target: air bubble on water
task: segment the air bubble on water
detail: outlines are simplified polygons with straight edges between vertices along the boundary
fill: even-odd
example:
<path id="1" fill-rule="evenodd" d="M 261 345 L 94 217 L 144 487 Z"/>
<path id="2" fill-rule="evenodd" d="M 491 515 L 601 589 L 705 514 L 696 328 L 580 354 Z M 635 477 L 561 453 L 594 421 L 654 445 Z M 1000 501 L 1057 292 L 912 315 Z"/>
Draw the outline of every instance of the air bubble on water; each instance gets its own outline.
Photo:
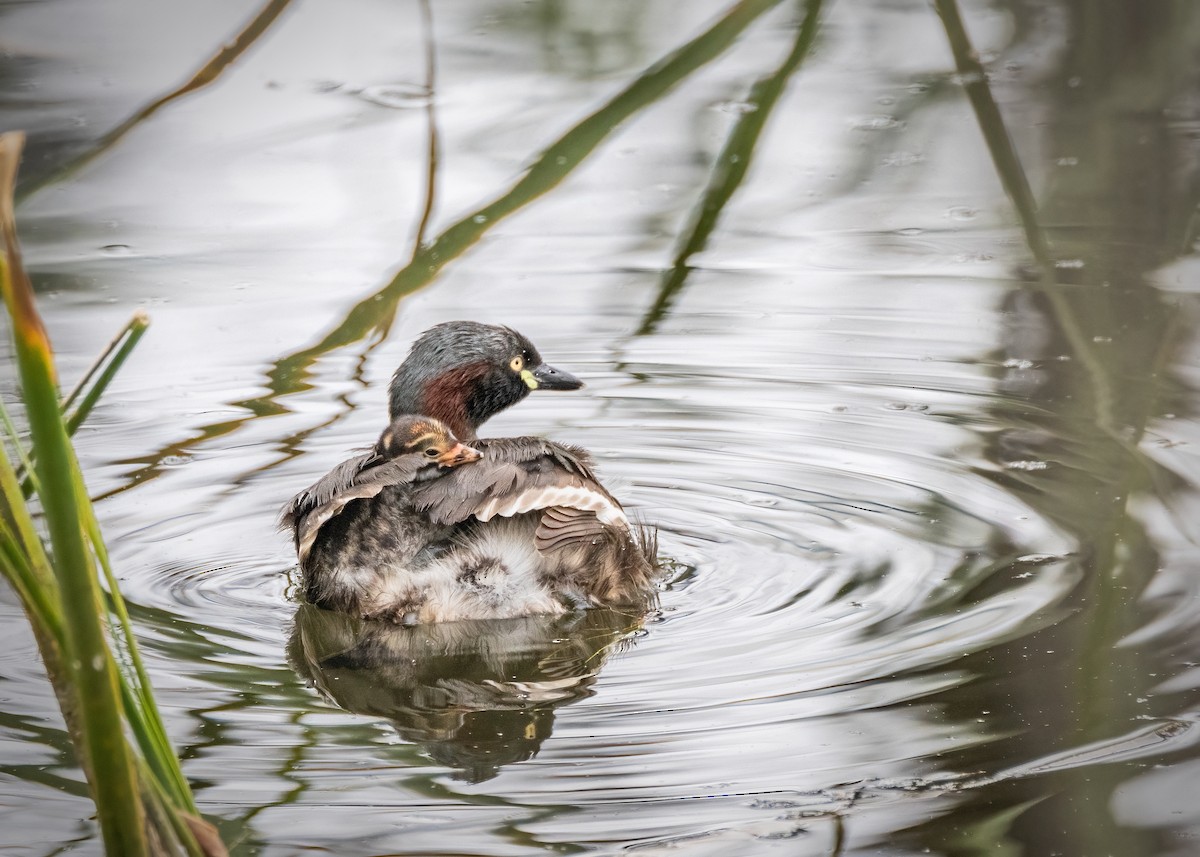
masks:
<path id="1" fill-rule="evenodd" d="M 871 132 L 897 129 L 903 124 L 894 117 L 886 114 L 873 114 L 851 117 L 848 121 L 850 130 Z"/>
<path id="2" fill-rule="evenodd" d="M 1036 553 L 1019 556 L 1014 562 L 1029 565 L 1040 565 L 1060 560 L 1062 557 L 1055 554 Z"/>
<path id="3" fill-rule="evenodd" d="M 406 83 L 392 83 L 365 87 L 356 93 L 359 98 L 379 106 L 395 109 L 410 109 L 427 107 L 433 100 L 432 94 L 428 88 L 423 85 Z"/>
<path id="4" fill-rule="evenodd" d="M 1038 471 L 1047 469 L 1048 463 L 1044 461 L 1030 460 L 1024 460 L 1022 461 L 1012 461 L 1003 463 L 1004 468 L 1009 470 L 1028 471 Z"/>
<path id="5" fill-rule="evenodd" d="M 951 83 L 962 86 L 967 86 L 972 84 L 984 82 L 986 78 L 981 72 L 968 72 L 966 73 L 955 73 L 950 76 Z"/>
<path id="6" fill-rule="evenodd" d="M 746 101 L 738 101 L 737 100 L 720 102 L 713 105 L 713 109 L 721 112 L 735 114 L 746 114 L 755 112 L 760 108 L 757 103 Z"/>
<path id="7" fill-rule="evenodd" d="M 882 166 L 895 167 L 909 167 L 924 161 L 924 156 L 918 153 L 906 151 L 899 151 L 890 153 L 882 158 Z"/>

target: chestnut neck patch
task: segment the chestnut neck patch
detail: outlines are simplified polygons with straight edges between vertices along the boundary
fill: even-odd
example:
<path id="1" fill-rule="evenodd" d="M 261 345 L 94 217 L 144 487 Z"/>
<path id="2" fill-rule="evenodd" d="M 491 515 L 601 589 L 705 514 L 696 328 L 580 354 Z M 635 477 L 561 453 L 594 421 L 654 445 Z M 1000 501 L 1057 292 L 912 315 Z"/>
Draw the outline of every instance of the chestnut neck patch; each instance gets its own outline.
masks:
<path id="1" fill-rule="evenodd" d="M 480 419 L 478 415 L 470 413 L 468 403 L 478 384 L 490 371 L 489 363 L 481 361 L 453 368 L 427 382 L 424 386 L 421 398 L 421 413 L 444 422 L 460 441 L 475 440 L 478 427 L 489 414 Z"/>

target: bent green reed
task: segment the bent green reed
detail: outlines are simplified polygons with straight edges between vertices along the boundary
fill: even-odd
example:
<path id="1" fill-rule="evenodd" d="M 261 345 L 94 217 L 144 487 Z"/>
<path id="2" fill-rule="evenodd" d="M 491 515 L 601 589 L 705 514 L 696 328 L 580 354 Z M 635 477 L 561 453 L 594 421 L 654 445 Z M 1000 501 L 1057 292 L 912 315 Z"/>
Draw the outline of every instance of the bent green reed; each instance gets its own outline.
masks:
<path id="1" fill-rule="evenodd" d="M 6 411 L 2 415 L 8 445 L 0 445 L 0 569 L 21 600 L 93 797 L 107 853 L 117 856 L 174 853 L 211 857 L 228 853 L 213 827 L 201 819 L 159 715 L 70 439 L 70 433 L 81 423 L 148 324 L 144 316 L 137 315 L 74 392 L 60 402 L 52 347 L 21 262 L 13 208 L 13 187 L 24 139 L 21 133 L 0 134 L 0 230 L 4 235 L 0 259 L 0 290 L 11 319 L 30 449 Z M 128 656 L 128 665 L 117 662 L 110 636 Z M 106 577 L 107 593 L 101 588 L 96 572 L 97 563 Z M 9 455 L 11 450 L 27 477 L 23 480 Z M 136 749 L 126 737 L 126 727 L 136 739 Z M 63 412 L 78 400 L 79 404 L 69 416 Z M 50 542 L 40 533 L 39 518 Z"/>

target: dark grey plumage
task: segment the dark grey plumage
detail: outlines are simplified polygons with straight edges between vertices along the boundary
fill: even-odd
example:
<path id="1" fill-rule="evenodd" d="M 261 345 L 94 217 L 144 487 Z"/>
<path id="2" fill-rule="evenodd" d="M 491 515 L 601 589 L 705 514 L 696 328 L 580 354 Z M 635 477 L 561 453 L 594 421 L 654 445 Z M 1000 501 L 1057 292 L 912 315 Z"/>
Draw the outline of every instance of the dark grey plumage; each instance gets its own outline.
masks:
<path id="1" fill-rule="evenodd" d="M 383 463 L 374 450 L 347 460 L 339 464 L 317 482 L 295 495 L 282 509 L 279 519 L 279 529 L 285 531 L 292 530 L 299 543 L 299 524 L 315 509 L 331 502 L 353 486 L 356 479 L 374 463 Z M 406 461 L 403 466 L 409 466 Z"/>
<path id="2" fill-rule="evenodd" d="M 574 604 L 608 604 L 646 602 L 651 598 L 654 568 L 653 536 L 630 525 L 619 502 L 598 481 L 592 471 L 590 457 L 584 450 L 533 437 L 477 440 L 483 459 L 475 466 L 458 469 L 433 482 L 413 487 L 412 496 L 415 508 L 428 514 L 431 523 L 459 525 L 459 547 L 451 549 L 448 561 L 461 554 L 464 567 L 470 564 L 469 557 L 481 555 L 473 545 L 474 538 L 484 536 L 497 518 L 508 519 L 506 538 L 531 544 L 536 549 L 535 574 L 554 591 Z"/>
<path id="3" fill-rule="evenodd" d="M 395 372 L 389 388 L 389 413 L 393 416 L 400 414 L 423 413 L 425 386 L 449 372 L 460 372 L 464 366 L 486 365 L 488 378 L 502 370 L 513 356 L 524 354 L 527 361 L 541 362 L 536 348 L 524 337 L 508 328 L 467 321 L 442 323 L 425 331 L 412 345 L 408 356 Z M 514 404 L 531 391 L 524 383 L 510 384 L 508 378 L 504 378 L 501 387 L 512 387 Z"/>
<path id="4" fill-rule="evenodd" d="M 584 386 L 574 376 L 544 363 L 536 348 L 527 338 L 510 328 L 467 321 L 455 321 L 437 325 L 423 333 L 414 343 L 407 357 L 394 374 L 389 389 L 389 412 L 392 417 L 402 414 L 424 414 L 441 420 L 461 439 L 468 442 L 476 438 L 479 427 L 489 418 L 525 398 L 533 389 L 572 390 Z M 514 361 L 520 361 L 520 368 L 514 368 Z"/>
<path id="5" fill-rule="evenodd" d="M 619 508 L 619 504 L 600 484 L 591 469 L 591 459 L 587 452 L 577 447 L 568 447 L 535 436 L 479 440 L 476 445 L 486 460 L 485 466 L 451 474 L 435 483 L 421 486 L 414 492 L 418 508 L 428 512 L 432 520 L 439 523 L 457 523 L 465 520 L 492 500 L 547 488 L 569 486 L 593 491 Z"/>
<path id="6" fill-rule="evenodd" d="M 560 613 L 579 606 L 610 605 L 644 607 L 654 601 L 654 535 L 631 526 L 618 502 L 596 479 L 586 452 L 534 437 L 476 440 L 478 427 L 487 419 L 538 389 L 567 390 L 583 386 L 575 377 L 547 365 L 527 338 L 508 328 L 469 322 L 448 322 L 424 332 L 392 379 L 388 401 L 394 419 L 409 411 L 431 417 L 451 435 L 471 441 L 483 457 L 465 467 L 422 469 L 385 449 L 386 432 L 372 452 L 348 460 L 294 499 L 284 511 L 284 525 L 294 528 L 306 599 L 320 607 L 405 623 L 494 618 Z"/>
<path id="7" fill-rule="evenodd" d="M 292 531 L 304 582 L 305 596 L 312 604 L 356 613 L 380 584 L 380 567 L 410 562 L 446 528 L 434 524 L 412 506 L 411 487 L 434 480 L 458 466 L 478 460 L 479 452 L 460 443 L 441 422 L 428 418 L 402 414 L 386 428 L 372 450 L 342 462 L 318 482 L 296 495 L 283 509 L 279 527 Z"/>

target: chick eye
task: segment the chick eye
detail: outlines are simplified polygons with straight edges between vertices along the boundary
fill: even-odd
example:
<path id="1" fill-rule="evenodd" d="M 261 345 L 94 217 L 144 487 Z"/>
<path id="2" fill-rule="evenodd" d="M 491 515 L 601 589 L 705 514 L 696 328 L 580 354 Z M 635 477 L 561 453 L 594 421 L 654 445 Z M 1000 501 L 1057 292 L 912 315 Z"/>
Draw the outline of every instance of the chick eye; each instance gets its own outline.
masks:
<path id="1" fill-rule="evenodd" d="M 425 455 L 431 458 L 435 457 L 439 454 L 439 450 L 434 447 L 430 447 L 425 450 Z"/>
<path id="2" fill-rule="evenodd" d="M 520 372 L 524 367 L 525 363 L 525 359 L 523 355 L 518 355 L 511 360 L 510 367 L 514 372 Z"/>

